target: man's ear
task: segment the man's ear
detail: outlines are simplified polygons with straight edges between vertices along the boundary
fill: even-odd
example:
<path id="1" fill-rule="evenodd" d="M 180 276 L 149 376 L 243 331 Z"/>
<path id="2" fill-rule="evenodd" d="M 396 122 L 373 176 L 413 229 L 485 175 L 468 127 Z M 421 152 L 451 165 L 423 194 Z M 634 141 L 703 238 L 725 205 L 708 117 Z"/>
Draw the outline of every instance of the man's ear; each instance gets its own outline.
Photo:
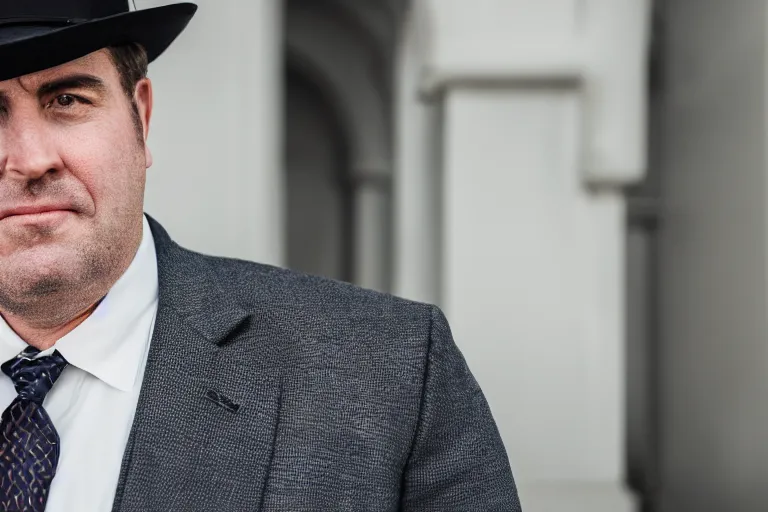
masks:
<path id="1" fill-rule="evenodd" d="M 148 169 L 152 164 L 152 156 L 147 143 L 153 106 L 153 93 L 151 80 L 148 78 L 143 78 L 137 83 L 134 95 L 134 100 L 138 110 L 139 117 L 142 127 L 142 135 L 144 142 L 145 152 Z"/>

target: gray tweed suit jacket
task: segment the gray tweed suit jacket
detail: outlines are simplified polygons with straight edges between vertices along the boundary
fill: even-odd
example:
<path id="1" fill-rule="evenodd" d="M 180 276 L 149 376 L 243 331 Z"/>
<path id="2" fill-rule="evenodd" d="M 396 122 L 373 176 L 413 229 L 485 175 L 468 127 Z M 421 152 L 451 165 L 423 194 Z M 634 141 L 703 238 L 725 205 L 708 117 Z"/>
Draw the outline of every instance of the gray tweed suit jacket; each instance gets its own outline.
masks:
<path id="1" fill-rule="evenodd" d="M 485 511 L 521 511 L 506 452 L 484 396 L 453 341 L 446 321 L 439 309 L 332 281 L 249 262 L 201 255 L 178 247 L 156 221 L 149 219 L 157 250 L 160 286 L 159 307 L 137 410 L 121 469 L 113 511 L 118 512 Z"/>

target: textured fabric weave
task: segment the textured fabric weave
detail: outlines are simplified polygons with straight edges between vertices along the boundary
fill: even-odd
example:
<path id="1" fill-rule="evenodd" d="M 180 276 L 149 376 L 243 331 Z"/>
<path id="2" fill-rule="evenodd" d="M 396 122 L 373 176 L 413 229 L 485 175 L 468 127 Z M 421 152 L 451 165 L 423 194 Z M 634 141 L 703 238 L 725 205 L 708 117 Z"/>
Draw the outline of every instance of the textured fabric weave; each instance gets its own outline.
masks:
<path id="1" fill-rule="evenodd" d="M 156 244 L 160 293 L 158 312 L 134 424 L 124 459 L 113 512 L 520 512 L 520 506 L 506 451 L 483 393 L 453 339 L 444 315 L 437 307 L 412 302 L 338 282 L 245 261 L 206 256 L 178 247 L 158 223 L 149 219 Z"/>
<path id="2" fill-rule="evenodd" d="M 60 453 L 60 438 L 43 406 L 45 397 L 68 364 L 57 350 L 48 356 L 34 358 L 40 352 L 31 346 L 15 358 L 3 364 L 0 369 L 13 380 L 18 396 L 3 413 L 0 422 L 1 437 L 0 442 L 0 509 L 4 512 L 44 512 L 50 485 L 55 475 Z"/>

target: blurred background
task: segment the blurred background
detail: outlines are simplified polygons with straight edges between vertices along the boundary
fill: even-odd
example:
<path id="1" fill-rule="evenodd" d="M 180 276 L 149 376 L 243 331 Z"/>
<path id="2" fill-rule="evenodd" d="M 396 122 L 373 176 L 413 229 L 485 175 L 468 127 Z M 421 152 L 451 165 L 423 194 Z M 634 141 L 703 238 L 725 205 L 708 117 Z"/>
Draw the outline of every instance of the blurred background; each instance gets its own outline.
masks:
<path id="1" fill-rule="evenodd" d="M 743 512 L 768 510 L 768 343 L 768 152 L 768 1 L 755 0 L 198 0 L 199 13 L 173 48 L 150 68 L 156 103 L 150 142 L 156 161 L 148 176 L 147 209 L 183 244 L 201 251 L 285 266 L 440 305 L 449 318 L 457 342 L 487 396 L 507 448 L 526 512 Z M 169 2 L 136 0 L 139 9 Z"/>

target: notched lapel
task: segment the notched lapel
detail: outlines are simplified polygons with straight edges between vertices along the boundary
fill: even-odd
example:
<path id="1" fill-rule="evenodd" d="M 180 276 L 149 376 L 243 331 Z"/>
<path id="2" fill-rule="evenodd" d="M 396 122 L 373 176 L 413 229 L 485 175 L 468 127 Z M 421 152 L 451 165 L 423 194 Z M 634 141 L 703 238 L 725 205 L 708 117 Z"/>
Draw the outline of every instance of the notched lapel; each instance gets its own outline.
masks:
<path id="1" fill-rule="evenodd" d="M 270 467 L 281 403 L 282 381 L 277 367 L 242 364 L 230 357 L 223 358 L 221 348 L 207 342 L 177 319 L 165 315 L 158 318 L 155 328 L 156 350 L 151 351 L 131 439 L 124 463 L 126 467 L 122 492 L 118 493 L 121 503 L 114 509 L 123 512 L 186 512 L 220 510 L 234 511 L 259 510 Z M 189 352 L 183 358 L 173 354 L 168 342 L 172 337 L 176 344 L 183 339 Z M 218 401 L 226 400 L 238 406 L 236 413 L 212 401 L 209 395 L 214 390 Z M 167 361 L 179 361 L 172 367 Z"/>
<path id="2" fill-rule="evenodd" d="M 138 512 L 255 511 L 260 509 L 272 459 L 282 397 L 282 377 L 277 359 L 268 356 L 272 335 L 258 335 L 241 327 L 250 325 L 251 318 L 220 287 L 215 272 L 202 257 L 178 248 L 156 222 L 150 219 L 157 249 L 160 298 L 146 369 L 133 426 L 124 457 L 113 512 Z M 240 343 L 228 344 L 228 339 L 247 337 L 249 357 L 243 358 Z"/>

